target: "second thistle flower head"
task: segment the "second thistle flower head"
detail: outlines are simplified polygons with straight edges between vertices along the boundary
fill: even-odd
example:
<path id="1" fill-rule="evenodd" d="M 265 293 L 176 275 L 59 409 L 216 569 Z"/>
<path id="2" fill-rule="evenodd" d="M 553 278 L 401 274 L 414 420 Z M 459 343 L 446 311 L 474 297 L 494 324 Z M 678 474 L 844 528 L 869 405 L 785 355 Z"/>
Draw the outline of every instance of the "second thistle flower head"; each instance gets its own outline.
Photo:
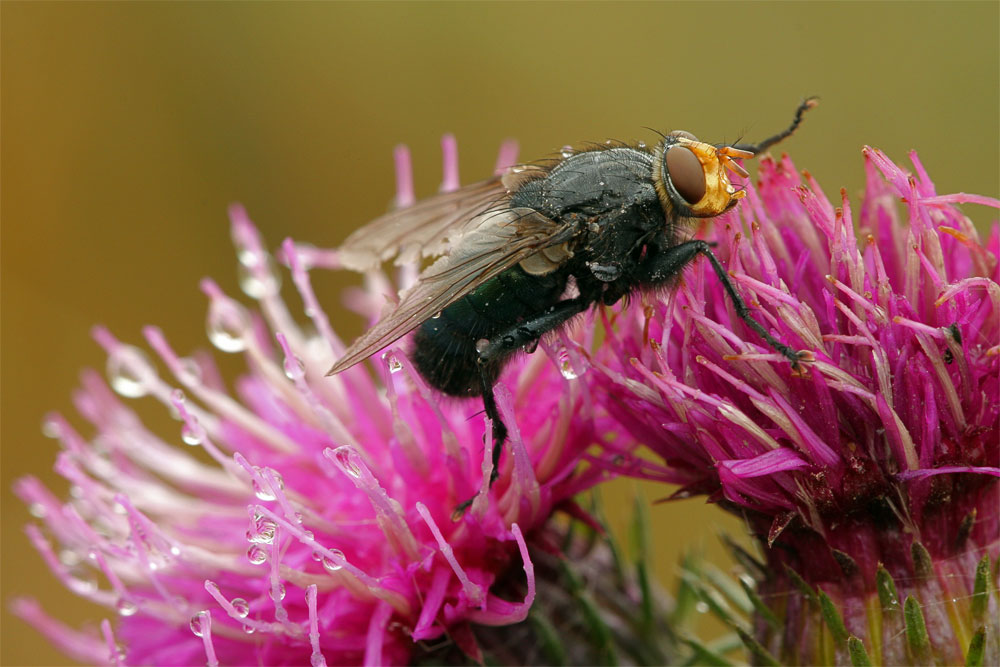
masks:
<path id="1" fill-rule="evenodd" d="M 758 189 L 749 187 L 744 205 L 718 222 L 709 236 L 759 321 L 784 343 L 812 354 L 799 372 L 762 343 L 737 316 L 719 281 L 703 266 L 689 272 L 674 298 L 651 299 L 645 308 L 620 313 L 599 361 L 602 402 L 629 437 L 616 444 L 627 454 L 635 443 L 645 444 L 664 461 L 662 466 L 634 459 L 634 474 L 681 485 L 680 495 L 704 494 L 746 517 L 765 549 L 770 579 L 788 587 L 785 568 L 840 599 L 860 599 L 875 590 L 881 571 L 904 583 L 902 596 L 916 589 L 930 562 L 962 574 L 944 578 L 943 589 L 957 596 L 972 594 L 972 573 L 983 554 L 1000 554 L 1000 293 L 996 263 L 1000 240 L 996 226 L 985 244 L 955 203 L 972 202 L 996 206 L 996 200 L 966 195 L 939 196 L 914 153 L 912 176 L 875 149 L 864 149 L 868 183 L 860 211 L 854 210 L 844 192 L 839 207 L 830 202 L 807 173 L 803 183 L 789 159 L 762 161 Z M 953 632 L 946 614 L 938 604 L 928 611 L 927 626 L 944 659 L 961 661 L 961 632 Z M 787 660 L 823 661 L 803 642 L 795 647 L 771 646 Z M 846 618 L 850 634 L 870 639 L 863 614 Z M 888 651 L 883 658 L 890 663 L 901 657 Z M 795 611 L 784 609 L 794 626 Z"/>

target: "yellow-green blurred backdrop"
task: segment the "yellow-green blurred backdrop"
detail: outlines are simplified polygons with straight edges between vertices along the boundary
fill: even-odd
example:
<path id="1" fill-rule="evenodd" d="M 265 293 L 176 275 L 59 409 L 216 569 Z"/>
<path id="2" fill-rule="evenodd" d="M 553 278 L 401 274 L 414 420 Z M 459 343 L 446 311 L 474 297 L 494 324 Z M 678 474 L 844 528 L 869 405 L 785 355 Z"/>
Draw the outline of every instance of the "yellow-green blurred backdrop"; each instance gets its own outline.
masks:
<path id="1" fill-rule="evenodd" d="M 238 291 L 225 211 L 229 202 L 242 201 L 273 247 L 288 235 L 328 247 L 386 208 L 393 191 L 391 149 L 403 141 L 413 148 L 419 193 L 431 193 L 440 181 L 438 137 L 447 130 L 457 133 L 465 182 L 488 175 L 500 140 L 518 137 L 525 159 L 583 140 L 653 138 L 643 127 L 688 129 L 709 140 L 757 138 L 784 126 L 802 96 L 819 93 L 823 103 L 784 147 L 835 196 L 842 185 L 855 195 L 863 183 L 861 146 L 873 143 L 900 161 L 915 147 L 942 192 L 959 190 L 997 196 L 1000 101 L 1000 6 L 996 3 L 537 4 L 0 3 L 2 34 L 2 415 L 2 664 L 51 664 L 65 661 L 5 609 L 11 595 L 36 594 L 50 610 L 75 623 L 107 614 L 79 602 L 56 583 L 22 536 L 27 513 L 9 491 L 14 478 L 30 473 L 51 481 L 56 444 L 39 433 L 42 417 L 50 408 L 73 414 L 70 397 L 81 366 L 103 366 L 103 356 L 87 335 L 92 323 L 106 323 L 123 339 L 138 342 L 143 324 L 159 323 L 180 351 L 204 345 L 204 299 L 197 289 L 198 278 L 211 274 L 230 292 Z M 703 544 L 716 554 L 715 531 L 740 527 L 700 500 L 652 507 L 660 578 L 669 579 L 682 544 Z M 345 273 L 319 281 L 326 306 L 338 309 L 338 290 L 358 279 Z M 337 326 L 348 338 L 360 332 L 360 323 L 346 318 Z M 623 517 L 632 485 L 623 484 L 615 493 Z M 165 436 L 178 431 L 176 423 L 151 416 Z M 969 208 L 971 217 L 985 225 L 993 213 Z"/>

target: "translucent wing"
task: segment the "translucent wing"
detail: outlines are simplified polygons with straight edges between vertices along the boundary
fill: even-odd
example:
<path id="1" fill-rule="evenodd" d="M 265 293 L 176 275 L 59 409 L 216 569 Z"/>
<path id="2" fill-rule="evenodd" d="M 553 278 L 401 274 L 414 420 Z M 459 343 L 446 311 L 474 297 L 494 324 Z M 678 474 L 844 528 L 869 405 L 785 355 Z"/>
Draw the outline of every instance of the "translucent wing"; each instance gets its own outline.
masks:
<path id="1" fill-rule="evenodd" d="M 484 214 L 506 210 L 510 194 L 519 184 L 548 172 L 545 167 L 532 165 L 508 170 L 505 174 L 446 193 L 442 193 L 382 216 L 351 234 L 339 248 L 339 259 L 345 268 L 358 271 L 375 269 L 383 262 L 396 256 L 395 264 L 412 263 L 423 257 L 440 255 L 457 246 L 462 237 L 480 225 Z"/>
<path id="2" fill-rule="evenodd" d="M 328 373 L 335 374 L 347 369 L 397 340 L 443 309 L 488 280 L 544 249 L 570 241 L 578 231 L 575 227 L 558 224 L 530 208 L 507 209 L 486 212 L 468 222 L 469 227 L 458 244 L 424 271 L 414 286 L 402 295 L 398 306 L 351 346 Z"/>

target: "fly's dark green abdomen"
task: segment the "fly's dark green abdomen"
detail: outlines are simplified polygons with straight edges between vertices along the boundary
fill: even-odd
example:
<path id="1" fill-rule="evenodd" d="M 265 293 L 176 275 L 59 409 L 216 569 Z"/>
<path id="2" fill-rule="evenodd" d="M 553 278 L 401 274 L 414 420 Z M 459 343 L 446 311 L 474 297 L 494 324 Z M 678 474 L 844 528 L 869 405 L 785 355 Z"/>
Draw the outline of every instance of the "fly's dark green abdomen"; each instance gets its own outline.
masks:
<path id="1" fill-rule="evenodd" d="M 477 396 L 482 394 L 480 374 L 484 370 L 491 386 L 495 381 L 514 350 L 481 366 L 476 342 L 490 339 L 520 322 L 541 314 L 560 298 L 566 287 L 566 274 L 561 271 L 542 276 L 530 275 L 516 266 L 479 287 L 443 310 L 439 316 L 426 321 L 416 330 L 413 360 L 419 372 L 431 386 L 451 396 Z"/>

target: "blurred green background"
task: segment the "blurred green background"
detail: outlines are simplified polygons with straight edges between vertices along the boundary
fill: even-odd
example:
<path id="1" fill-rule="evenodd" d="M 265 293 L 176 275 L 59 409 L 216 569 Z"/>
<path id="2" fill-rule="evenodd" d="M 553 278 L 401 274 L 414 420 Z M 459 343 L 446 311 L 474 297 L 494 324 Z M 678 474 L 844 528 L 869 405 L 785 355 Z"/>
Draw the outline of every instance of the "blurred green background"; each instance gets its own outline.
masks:
<path id="1" fill-rule="evenodd" d="M 204 306 L 196 282 L 210 274 L 231 294 L 238 291 L 225 211 L 231 201 L 243 202 L 273 248 L 287 235 L 328 247 L 385 209 L 393 193 L 391 150 L 400 141 L 412 147 L 419 194 L 430 194 L 440 181 L 438 137 L 449 130 L 458 136 L 465 183 L 490 174 L 498 143 L 507 136 L 520 139 L 524 159 L 546 154 L 568 142 L 654 138 L 648 127 L 689 130 L 710 141 L 762 137 L 784 126 L 796 104 L 807 94 L 823 98 L 796 137 L 782 146 L 834 196 L 842 185 L 855 197 L 863 183 L 861 146 L 872 143 L 900 162 L 915 147 L 942 192 L 965 191 L 997 196 L 1000 101 L 1000 3 L 787 4 L 232 4 L 3 3 L 2 11 L 2 436 L 2 664 L 54 664 L 66 661 L 5 609 L 11 595 L 36 594 L 49 610 L 76 624 L 108 615 L 81 603 L 58 585 L 22 535 L 27 513 L 9 491 L 14 478 L 31 472 L 65 490 L 51 472 L 56 446 L 40 434 L 41 417 L 51 408 L 73 415 L 70 398 L 80 368 L 104 364 L 88 329 L 100 321 L 125 340 L 139 342 L 141 325 L 159 323 L 180 351 L 204 346 Z M 715 532 L 740 526 L 699 499 L 652 507 L 660 578 L 670 580 L 682 545 L 702 544 L 717 557 Z M 328 308 L 339 308 L 338 290 L 359 280 L 355 275 L 334 273 L 316 285 Z M 627 482 L 614 489 L 618 516 L 626 516 L 633 487 Z M 336 326 L 348 339 L 361 332 L 360 322 L 342 316 Z M 148 417 L 165 435 L 179 430 L 154 408 Z M 969 207 L 969 216 L 985 226 L 993 212 Z"/>

